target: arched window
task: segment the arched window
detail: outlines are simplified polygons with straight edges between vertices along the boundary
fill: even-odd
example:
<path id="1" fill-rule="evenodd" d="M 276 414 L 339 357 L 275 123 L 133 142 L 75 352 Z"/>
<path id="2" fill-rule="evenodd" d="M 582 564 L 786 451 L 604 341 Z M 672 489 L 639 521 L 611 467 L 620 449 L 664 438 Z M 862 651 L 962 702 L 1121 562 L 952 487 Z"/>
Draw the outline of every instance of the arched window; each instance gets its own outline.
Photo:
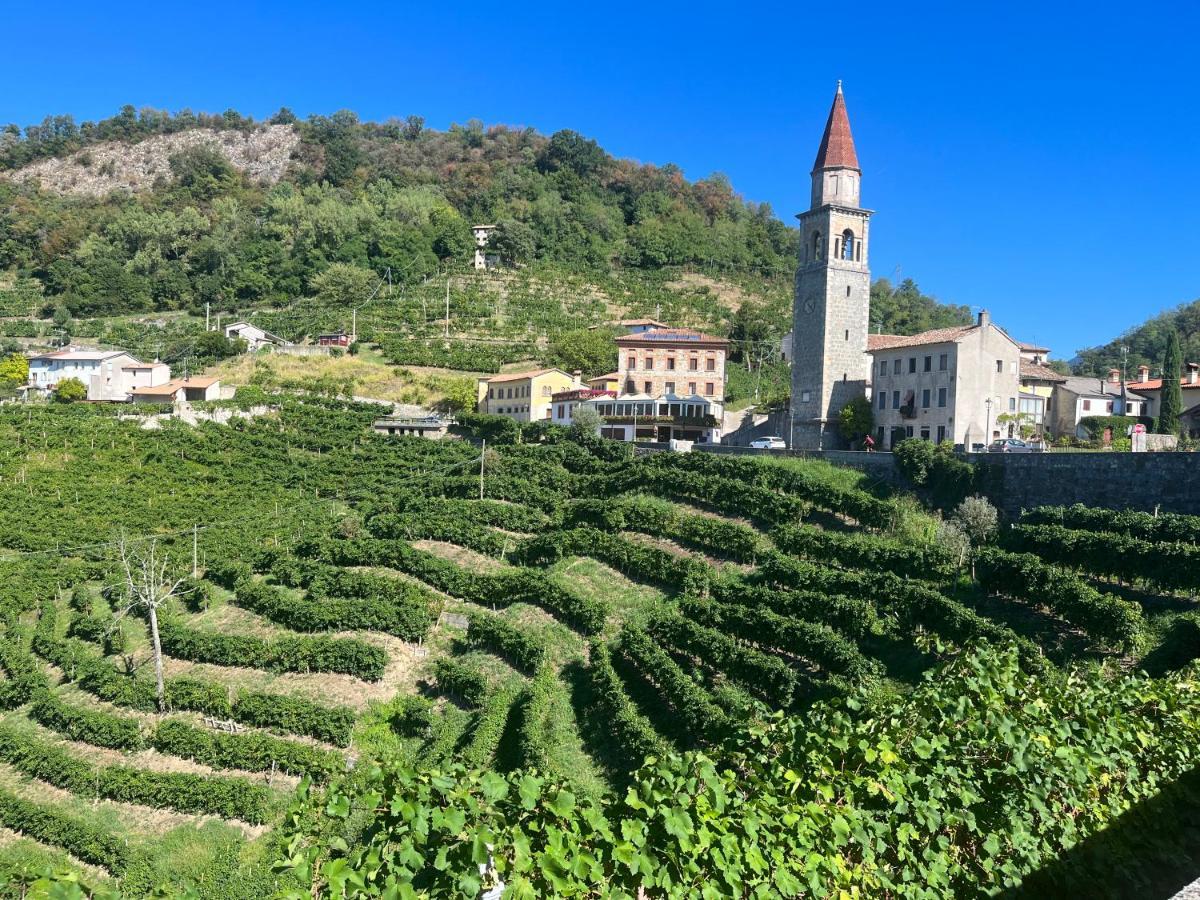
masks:
<path id="1" fill-rule="evenodd" d="M 841 254 L 843 260 L 854 261 L 854 234 L 852 230 L 848 229 L 843 232 Z"/>
<path id="2" fill-rule="evenodd" d="M 821 259 L 822 246 L 821 235 L 819 231 L 813 233 L 813 254 L 812 258 L 816 261 Z"/>

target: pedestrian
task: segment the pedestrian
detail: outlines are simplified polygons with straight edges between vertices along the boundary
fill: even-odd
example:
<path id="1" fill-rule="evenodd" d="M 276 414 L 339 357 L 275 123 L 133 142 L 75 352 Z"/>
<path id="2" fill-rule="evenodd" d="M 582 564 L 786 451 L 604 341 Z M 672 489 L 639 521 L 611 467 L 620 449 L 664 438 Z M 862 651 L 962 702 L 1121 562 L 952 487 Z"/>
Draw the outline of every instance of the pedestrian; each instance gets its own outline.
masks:
<path id="1" fill-rule="evenodd" d="M 868 434 L 865 438 L 864 444 L 865 446 L 866 452 L 873 452 L 875 443 L 872 436 Z"/>

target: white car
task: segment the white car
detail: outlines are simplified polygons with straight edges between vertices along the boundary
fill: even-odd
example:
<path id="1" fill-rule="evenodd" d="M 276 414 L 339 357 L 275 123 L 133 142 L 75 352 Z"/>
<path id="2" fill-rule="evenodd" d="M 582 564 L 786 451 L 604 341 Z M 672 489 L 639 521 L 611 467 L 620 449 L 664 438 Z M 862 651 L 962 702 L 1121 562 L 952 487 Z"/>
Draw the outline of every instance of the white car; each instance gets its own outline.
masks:
<path id="1" fill-rule="evenodd" d="M 756 449 L 769 449 L 773 450 L 786 449 L 787 445 L 784 439 L 779 436 L 768 436 L 751 441 L 749 447 Z"/>

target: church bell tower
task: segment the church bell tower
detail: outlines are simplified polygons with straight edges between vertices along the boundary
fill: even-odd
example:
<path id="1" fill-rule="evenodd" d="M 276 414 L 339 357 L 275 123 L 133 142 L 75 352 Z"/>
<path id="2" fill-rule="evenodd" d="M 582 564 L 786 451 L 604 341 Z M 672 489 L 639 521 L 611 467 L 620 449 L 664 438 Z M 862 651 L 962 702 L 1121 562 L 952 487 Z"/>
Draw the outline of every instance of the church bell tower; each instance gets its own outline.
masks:
<path id="1" fill-rule="evenodd" d="M 870 364 L 867 349 L 869 326 L 870 280 L 868 261 L 870 211 L 860 207 L 860 171 L 840 81 L 812 171 L 811 208 L 798 216 L 801 235 L 793 305 L 791 423 L 790 447 L 797 449 L 834 449 L 841 445 L 837 427 L 839 411 L 854 398 L 866 395 Z"/>

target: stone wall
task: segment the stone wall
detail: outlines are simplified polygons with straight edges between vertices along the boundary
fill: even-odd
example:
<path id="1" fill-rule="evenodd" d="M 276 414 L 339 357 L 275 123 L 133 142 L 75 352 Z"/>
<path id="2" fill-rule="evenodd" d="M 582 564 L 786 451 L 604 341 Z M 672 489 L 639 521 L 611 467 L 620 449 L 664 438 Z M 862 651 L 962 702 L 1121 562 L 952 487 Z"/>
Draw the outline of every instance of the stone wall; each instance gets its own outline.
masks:
<path id="1" fill-rule="evenodd" d="M 981 467 L 981 481 L 989 498 L 1009 516 L 1016 516 L 1021 510 L 1043 505 L 1069 505 L 1075 503 L 1108 508 L 1200 514 L 1200 455 L 1189 453 L 1128 453 L 1100 451 L 1077 453 L 1008 454 L 971 454 L 965 458 Z"/>

